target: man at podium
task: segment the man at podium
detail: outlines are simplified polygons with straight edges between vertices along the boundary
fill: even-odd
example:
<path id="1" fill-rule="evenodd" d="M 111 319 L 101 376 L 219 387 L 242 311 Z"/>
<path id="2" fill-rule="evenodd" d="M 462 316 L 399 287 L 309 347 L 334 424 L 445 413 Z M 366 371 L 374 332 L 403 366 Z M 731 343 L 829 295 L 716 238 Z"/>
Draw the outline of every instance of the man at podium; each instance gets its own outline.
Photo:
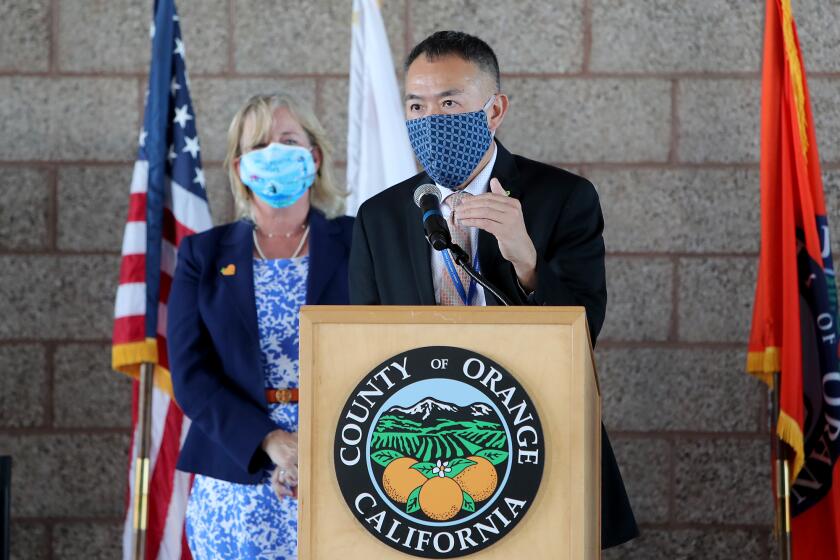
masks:
<path id="1" fill-rule="evenodd" d="M 359 210 L 355 224 L 349 271 L 351 303 L 362 305 L 501 305 L 501 296 L 516 305 L 584 306 L 593 344 L 603 324 L 607 299 L 604 264 L 603 219 L 596 191 L 590 181 L 566 171 L 512 154 L 494 137 L 509 108 L 509 98 L 502 92 L 497 58 L 491 48 L 479 38 L 457 31 L 440 31 L 426 38 L 411 51 L 405 63 L 405 115 L 411 144 L 425 171 L 367 200 Z M 614 546 L 636 537 L 638 530 L 606 432 L 602 431 L 602 548 Z M 424 213 L 415 202 L 415 192 L 422 184 L 439 194 L 440 210 L 454 243 L 462 248 L 475 268 L 502 293 L 498 296 L 484 289 L 454 263 L 449 251 L 432 251 L 424 233 Z"/>

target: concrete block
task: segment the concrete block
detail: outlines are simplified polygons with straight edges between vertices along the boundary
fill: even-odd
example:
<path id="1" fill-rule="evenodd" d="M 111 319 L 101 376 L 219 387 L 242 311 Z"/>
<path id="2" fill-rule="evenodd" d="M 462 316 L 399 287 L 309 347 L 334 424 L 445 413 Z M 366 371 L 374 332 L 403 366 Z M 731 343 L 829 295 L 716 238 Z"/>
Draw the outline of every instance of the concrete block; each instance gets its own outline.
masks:
<path id="1" fill-rule="evenodd" d="M 11 560 L 48 560 L 48 542 L 49 538 L 48 533 L 48 529 L 44 524 L 27 522 L 23 523 L 19 522 L 12 522 L 11 527 L 10 543 L 11 547 L 10 554 Z"/>
<path id="2" fill-rule="evenodd" d="M 348 108 L 347 103 L 349 93 L 349 81 L 344 79 L 324 79 L 321 86 L 321 104 L 318 116 L 327 132 L 328 136 L 334 147 L 334 161 L 347 161 Z"/>
<path id="3" fill-rule="evenodd" d="M 583 0 L 563 0 L 548 2 L 533 0 L 512 3 L 501 0 L 457 0 L 433 0 L 411 3 L 412 40 L 416 44 L 435 31 L 444 30 L 459 30 L 478 36 L 490 45 L 497 56 L 502 73 L 542 72 L 547 73 L 576 72 L 582 68 L 583 54 Z"/>
<path id="4" fill-rule="evenodd" d="M 51 21 L 49 0 L 36 0 L 25 2 L 3 2 L 0 6 L 0 70 L 15 70 L 25 72 L 47 71 L 49 67 L 49 50 Z"/>
<path id="5" fill-rule="evenodd" d="M 106 161 L 126 161 L 135 158 L 139 117 L 137 113 L 139 90 L 136 80 L 120 78 L 59 78 L 5 77 L 0 79 L 0 119 L 4 126 L 4 133 L 0 139 L 0 160 L 67 160 L 76 159 Z"/>
<path id="6" fill-rule="evenodd" d="M 672 459 L 670 445 L 667 440 L 611 437 L 611 442 L 637 522 L 642 523 L 664 523 L 669 519 L 669 499 L 670 477 L 669 465 Z"/>
<path id="7" fill-rule="evenodd" d="M 58 63 L 61 70 L 79 72 L 149 72 L 151 49 L 150 26 L 154 16 L 151 4 L 126 0 L 65 0 L 59 4 L 60 8 L 58 38 Z M 227 0 L 183 0 L 177 4 L 183 40 L 185 45 L 187 70 L 191 73 L 220 72 L 226 70 L 229 33 Z"/>
<path id="8" fill-rule="evenodd" d="M 674 481 L 676 510 L 673 521 L 679 522 L 739 525 L 747 524 L 768 525 L 773 524 L 773 499 L 771 490 L 770 453 L 770 438 L 763 436 L 753 439 L 735 439 L 731 438 L 711 439 L 702 438 L 677 440 L 675 452 L 677 460 Z"/>
<path id="9" fill-rule="evenodd" d="M 756 258 L 688 258 L 679 260 L 679 339 L 685 341 L 745 342 L 749 338 L 758 262 Z"/>
<path id="10" fill-rule="evenodd" d="M 3 168 L 0 176 L 0 249 L 43 249 L 49 244 L 49 210 L 52 198 L 49 173 L 45 170 L 28 168 L 9 167 Z"/>
<path id="11" fill-rule="evenodd" d="M 303 3 L 290 0 L 237 0 L 235 4 L 235 65 L 238 72 L 263 74 L 268 73 L 294 74 L 327 73 L 332 74 L 348 72 L 350 59 L 352 3 L 336 0 Z M 382 14 L 396 66 L 401 63 L 404 47 L 405 0 L 382 2 Z"/>
<path id="12" fill-rule="evenodd" d="M 230 38 L 228 0 L 180 0 L 177 4 L 183 39 L 186 51 L 186 63 L 187 69 L 190 74 L 223 72 L 227 69 Z"/>
<path id="13" fill-rule="evenodd" d="M 206 182 L 206 191 L 209 201 L 213 222 L 216 226 L 234 220 L 234 204 L 227 172 L 221 165 L 214 165 L 209 166 L 205 165 L 204 170 Z"/>
<path id="14" fill-rule="evenodd" d="M 683 529 L 643 528 L 641 536 L 637 539 L 619 547 L 604 551 L 603 556 L 604 560 L 669 560 L 682 559 L 731 560 L 735 554 L 740 560 L 763 560 L 767 558 L 763 543 L 765 532 L 760 530 L 747 530 L 741 529 L 731 530 L 719 528 Z"/>
<path id="15" fill-rule="evenodd" d="M 775 530 L 771 529 L 771 530 L 767 532 L 766 538 L 767 542 L 768 554 L 767 558 L 771 560 L 779 558 L 779 554 L 778 537 Z"/>
<path id="16" fill-rule="evenodd" d="M 508 149 L 517 154 L 546 162 L 616 162 L 667 161 L 670 144 L 671 102 L 671 83 L 665 80 L 651 79 L 546 79 L 524 78 L 507 80 L 505 88 L 511 99 L 510 110 L 499 132 L 499 137 Z"/>
<path id="17" fill-rule="evenodd" d="M 338 164 L 334 166 L 333 171 L 335 180 L 337 184 L 343 188 L 347 189 L 346 166 L 345 164 Z"/>
<path id="18" fill-rule="evenodd" d="M 629 2 L 622 0 L 594 0 L 592 10 L 592 33 L 591 70 L 601 72 L 757 72 L 760 68 L 764 9 L 764 2 L 757 0 L 712 0 L 701 2 L 675 2 L 668 0 L 650 0 Z"/>
<path id="19" fill-rule="evenodd" d="M 128 209 L 130 184 L 132 176 L 132 166 L 93 166 L 91 167 L 67 167 L 60 169 L 58 176 L 58 247 L 63 250 L 85 251 L 90 250 L 120 251 Z"/>
<path id="20" fill-rule="evenodd" d="M 669 334 L 673 304 L 672 290 L 673 280 L 673 263 L 666 259 L 608 257 L 606 261 L 608 294 L 607 318 L 598 340 L 666 340 Z"/>
<path id="21" fill-rule="evenodd" d="M 680 81 L 678 92 L 679 137 L 678 142 L 678 160 L 699 163 L 714 162 L 737 163 L 745 162 L 750 163 L 759 161 L 761 85 L 759 80 L 721 80 L 698 79 Z"/>
<path id="22" fill-rule="evenodd" d="M 130 378 L 111 370 L 111 345 L 90 344 L 80 345 L 60 345 L 56 350 L 54 358 L 54 424 L 60 427 L 110 427 L 131 428 L 131 404 L 132 398 Z"/>
<path id="23" fill-rule="evenodd" d="M 591 169 L 586 175 L 597 186 L 605 219 L 605 241 L 608 252 L 734 252 L 757 253 L 759 249 L 760 233 L 759 175 L 757 170 L 745 169 L 635 169 L 631 170 Z"/>
<path id="24" fill-rule="evenodd" d="M 840 28 L 837 24 L 836 16 L 840 11 L 840 0 L 792 0 L 792 9 L 797 26 L 799 40 L 807 72 L 840 72 Z"/>
<path id="25" fill-rule="evenodd" d="M 44 402 L 45 388 L 47 381 L 47 369 L 45 350 L 41 345 L 0 345 L 0 371 L 4 372 L 0 379 L 0 427 L 30 427 L 43 425 L 45 410 Z"/>
<path id="26" fill-rule="evenodd" d="M 129 434 L 115 434 L 30 435 L 22 436 L 0 435 L 0 454 L 11 454 L 15 463 L 12 475 L 12 509 L 16 517 L 95 517 L 119 518 L 123 515 L 127 474 Z"/>
<path id="27" fill-rule="evenodd" d="M 58 245 L 61 249 L 73 251 L 102 250 L 120 252 L 126 221 L 132 166 L 63 167 L 59 172 L 58 201 Z M 232 203 L 226 174 L 222 173 L 219 165 L 204 169 L 211 210 L 216 224 L 229 220 Z"/>
<path id="28" fill-rule="evenodd" d="M 758 422 L 766 387 L 744 371 L 745 350 L 647 348 L 600 348 L 598 352 L 603 404 L 604 421 L 612 430 L 641 431 L 756 432 L 763 428 Z"/>
<path id="29" fill-rule="evenodd" d="M 315 81 L 310 79 L 215 79 L 196 79 L 191 80 L 190 90 L 194 106 L 198 131 L 201 139 L 203 163 L 221 162 L 225 156 L 228 129 L 236 112 L 254 95 L 284 92 L 298 97 L 303 102 L 315 107 Z"/>
<path id="30" fill-rule="evenodd" d="M 139 72 L 148 71 L 151 50 L 150 41 L 150 25 L 154 15 L 150 4 L 128 0 L 111 0 L 104 2 L 97 0 L 64 0 L 57 4 L 59 8 L 57 47 L 59 69 L 66 71 L 110 71 Z"/>
<path id="31" fill-rule="evenodd" d="M 111 336 L 114 301 L 119 274 L 119 256 L 19 256 L 0 256 L 0 301 L 9 302 L 4 308 L 4 321 L 0 323 L 0 339 L 36 338 L 41 339 L 108 340 Z"/>
<path id="32" fill-rule="evenodd" d="M 809 81 L 809 88 L 811 95 L 812 109 L 820 158 L 821 162 L 831 162 L 836 163 L 840 162 L 840 103 L 838 103 L 838 90 L 840 90 L 840 78 L 817 78 Z"/>
<path id="33" fill-rule="evenodd" d="M 121 522 L 105 522 L 103 523 L 59 523 L 54 527 L 52 536 L 53 558 L 57 560 L 72 560 L 82 558 L 89 560 L 106 560 L 122 557 L 122 539 L 123 527 Z"/>

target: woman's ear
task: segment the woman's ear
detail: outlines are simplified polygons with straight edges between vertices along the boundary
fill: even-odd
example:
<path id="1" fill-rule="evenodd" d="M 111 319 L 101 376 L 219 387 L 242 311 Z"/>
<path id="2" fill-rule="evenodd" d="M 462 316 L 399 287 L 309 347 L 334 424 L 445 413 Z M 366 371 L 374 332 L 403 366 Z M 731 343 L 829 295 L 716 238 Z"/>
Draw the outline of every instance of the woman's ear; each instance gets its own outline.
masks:
<path id="1" fill-rule="evenodd" d="M 320 147 L 316 145 L 311 150 L 317 173 L 318 171 L 319 173 L 322 160 L 322 153 Z"/>

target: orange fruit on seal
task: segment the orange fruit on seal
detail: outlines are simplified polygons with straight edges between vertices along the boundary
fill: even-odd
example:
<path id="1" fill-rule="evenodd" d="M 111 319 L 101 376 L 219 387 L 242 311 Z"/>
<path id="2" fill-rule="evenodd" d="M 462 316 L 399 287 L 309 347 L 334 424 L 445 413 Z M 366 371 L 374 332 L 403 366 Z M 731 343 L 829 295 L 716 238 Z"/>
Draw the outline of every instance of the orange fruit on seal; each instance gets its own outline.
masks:
<path id="1" fill-rule="evenodd" d="M 463 502 L 463 493 L 461 488 L 455 480 L 450 478 L 435 476 L 434 478 L 427 480 L 419 492 L 419 504 L 421 509 L 429 518 L 439 521 L 444 521 L 453 518 L 461 509 Z"/>
<path id="2" fill-rule="evenodd" d="M 423 474 L 416 470 L 410 467 L 418 462 L 412 457 L 403 457 L 395 460 L 388 464 L 383 474 L 382 482 L 385 493 L 393 500 L 399 503 L 405 503 L 413 490 L 425 483 L 427 479 Z"/>
<path id="3" fill-rule="evenodd" d="M 457 475 L 454 479 L 466 493 L 470 495 L 476 502 L 482 501 L 492 496 L 496 489 L 498 484 L 498 476 L 495 468 L 493 464 L 485 458 L 477 456 L 469 456 L 467 459 L 476 463 L 467 467 Z"/>

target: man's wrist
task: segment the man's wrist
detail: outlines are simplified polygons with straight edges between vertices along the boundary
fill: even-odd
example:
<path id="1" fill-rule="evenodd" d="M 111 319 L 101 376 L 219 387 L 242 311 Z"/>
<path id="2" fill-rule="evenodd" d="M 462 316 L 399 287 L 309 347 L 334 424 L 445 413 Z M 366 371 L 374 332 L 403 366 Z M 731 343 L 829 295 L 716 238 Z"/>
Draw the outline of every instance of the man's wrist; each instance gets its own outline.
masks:
<path id="1" fill-rule="evenodd" d="M 536 288 L 536 277 L 537 276 L 533 275 L 527 279 L 524 279 L 517 274 L 516 279 L 522 292 L 527 296 L 528 296 L 534 292 Z"/>
<path id="2" fill-rule="evenodd" d="M 519 265 L 514 262 L 514 271 L 520 286 L 527 296 L 534 291 L 535 291 L 537 283 L 536 264 L 536 255 L 534 255 L 532 260 L 533 261 L 525 265 Z"/>

